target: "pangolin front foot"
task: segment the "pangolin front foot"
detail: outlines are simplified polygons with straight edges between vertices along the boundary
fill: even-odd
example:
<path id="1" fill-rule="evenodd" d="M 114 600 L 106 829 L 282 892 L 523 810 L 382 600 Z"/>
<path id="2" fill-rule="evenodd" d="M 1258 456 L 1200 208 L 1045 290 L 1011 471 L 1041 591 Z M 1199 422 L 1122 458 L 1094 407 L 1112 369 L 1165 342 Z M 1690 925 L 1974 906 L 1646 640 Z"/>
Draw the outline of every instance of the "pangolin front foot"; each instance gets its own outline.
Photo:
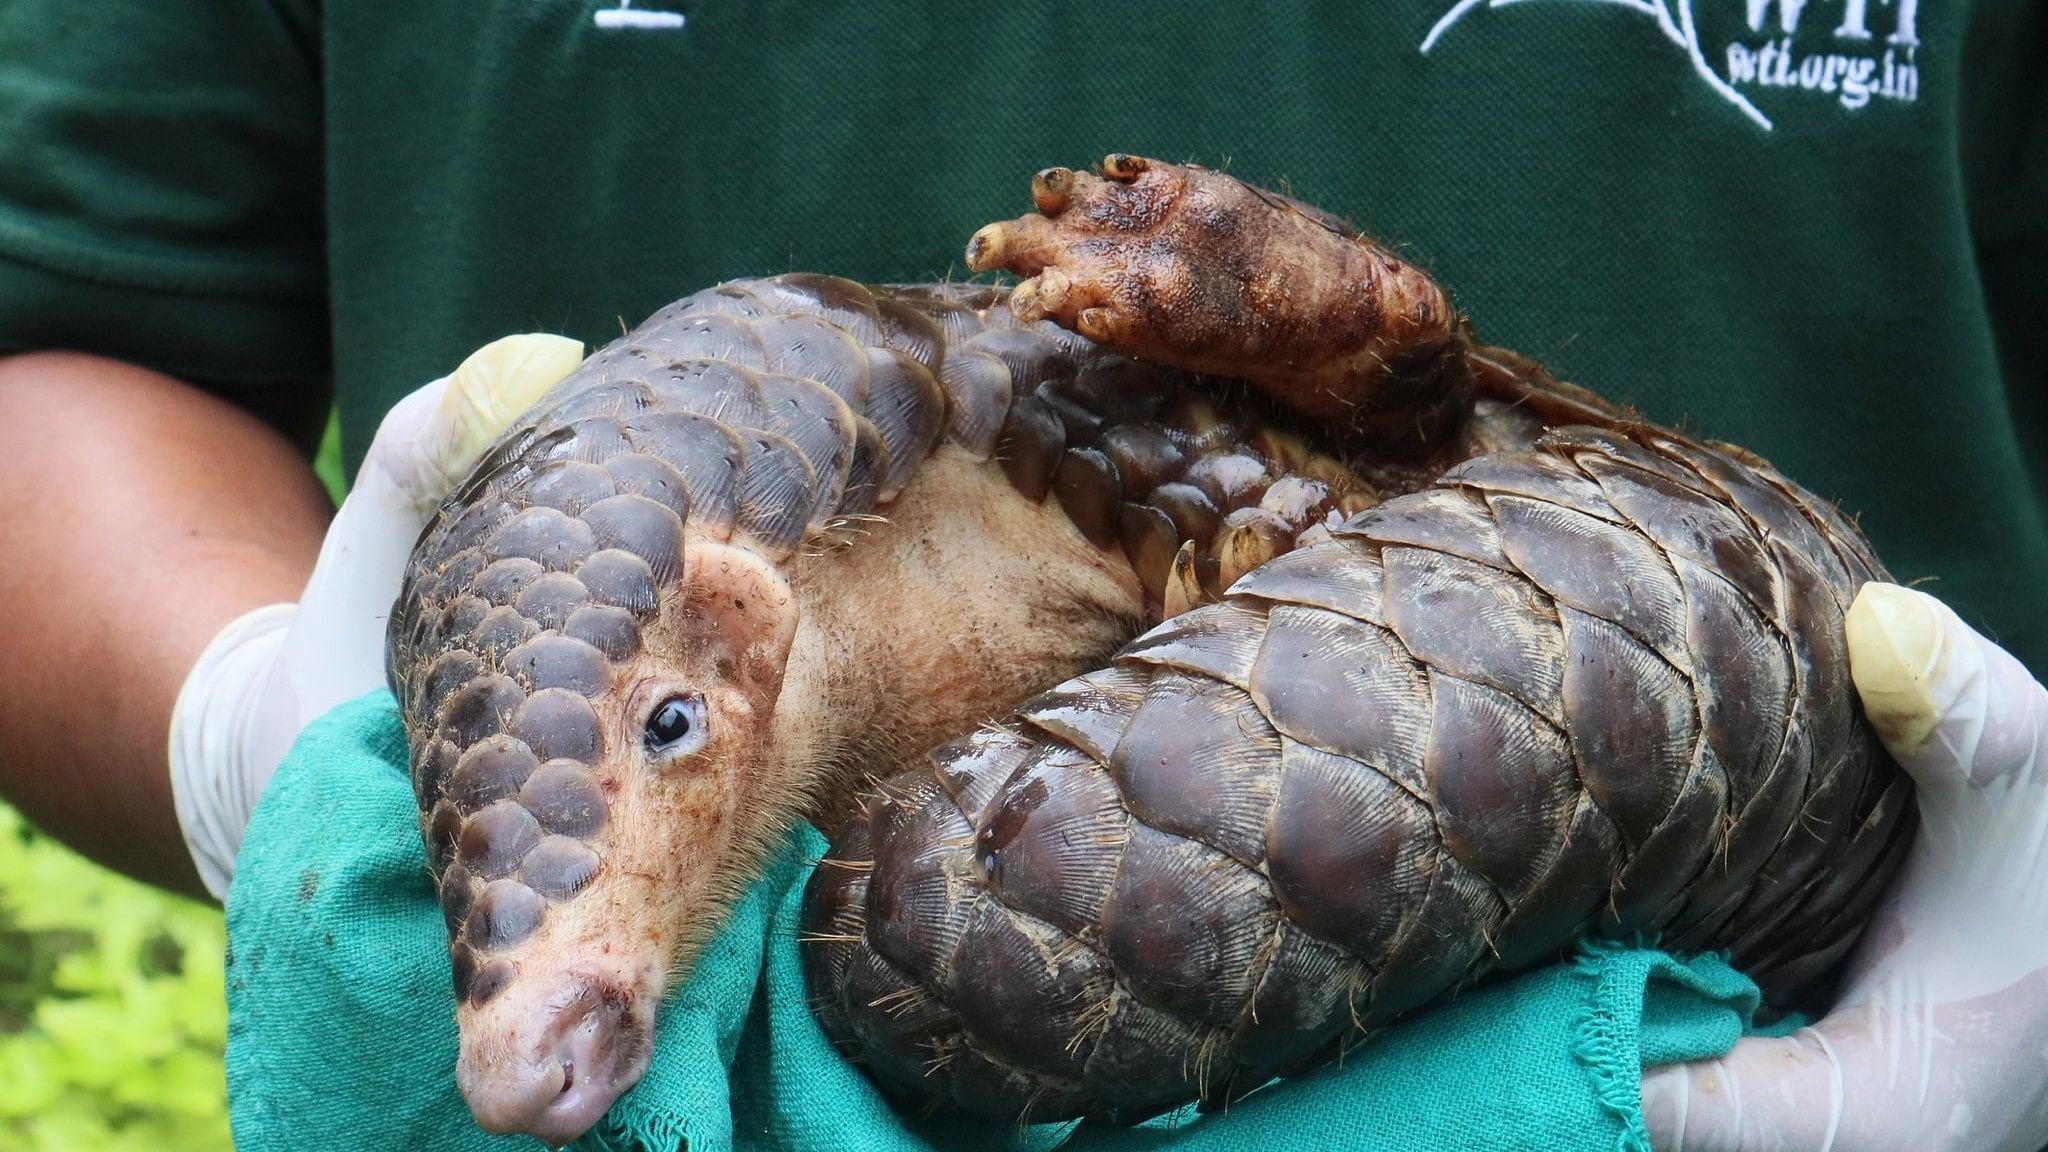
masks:
<path id="1" fill-rule="evenodd" d="M 1011 308 L 1024 320 L 1050 319 L 1099 343 L 1171 363 L 1174 357 L 1157 354 L 1169 347 L 1192 351 L 1204 342 L 1198 327 L 1229 328 L 1234 318 L 1220 311 L 1194 322 L 1175 306 L 1188 296 L 1192 280 L 1202 271 L 1200 256 L 1214 246 L 1200 218 L 1177 210 L 1193 176 L 1218 177 L 1202 169 L 1160 164 L 1125 154 L 1112 154 L 1103 160 L 1098 174 L 1058 167 L 1042 170 L 1032 178 L 1032 197 L 1039 214 L 984 227 L 969 242 L 966 261 L 977 272 L 1001 267 L 1025 278 L 1012 293 Z"/>
<path id="2" fill-rule="evenodd" d="M 1096 173 L 1049 167 L 1032 177 L 1031 194 L 1038 213 L 980 228 L 967 245 L 967 262 L 976 272 L 1002 268 L 1024 278 L 1011 295 L 1011 308 L 1024 320 L 1048 319 L 1119 352 L 1181 368 L 1251 381 L 1307 416 L 1349 424 L 1377 451 L 1410 457 L 1432 451 L 1465 416 L 1470 375 L 1464 326 L 1443 292 L 1427 275 L 1327 215 L 1215 171 L 1118 153 L 1105 157 Z"/>

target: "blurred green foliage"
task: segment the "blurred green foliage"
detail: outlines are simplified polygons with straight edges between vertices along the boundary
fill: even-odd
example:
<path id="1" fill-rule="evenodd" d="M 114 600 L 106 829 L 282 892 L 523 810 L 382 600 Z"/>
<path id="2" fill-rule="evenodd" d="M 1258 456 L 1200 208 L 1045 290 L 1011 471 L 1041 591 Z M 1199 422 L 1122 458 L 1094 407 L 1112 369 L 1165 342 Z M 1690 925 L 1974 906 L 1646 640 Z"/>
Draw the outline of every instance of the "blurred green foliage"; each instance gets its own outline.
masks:
<path id="1" fill-rule="evenodd" d="M 219 912 L 107 872 L 34 831 L 11 809 L 0 805 L 0 1086 L 0 1147 L 23 1152 L 211 1152 L 229 1147 L 222 1065 L 226 1023 L 222 973 L 224 926 Z"/>
<path id="2" fill-rule="evenodd" d="M 333 500 L 338 504 L 345 494 L 346 486 L 342 473 L 343 468 L 341 453 L 338 414 L 332 411 L 315 458 L 314 465 L 316 473 L 328 490 Z"/>
<path id="3" fill-rule="evenodd" d="M 33 830 L 13 809 L 0 803 L 0 1148 L 13 1152 L 215 1152 L 230 1147 L 222 1064 L 226 1027 L 223 979 L 224 923 L 217 910 L 149 888 L 97 866 Z M 337 425 L 330 419 L 315 468 L 337 500 L 343 488 Z"/>

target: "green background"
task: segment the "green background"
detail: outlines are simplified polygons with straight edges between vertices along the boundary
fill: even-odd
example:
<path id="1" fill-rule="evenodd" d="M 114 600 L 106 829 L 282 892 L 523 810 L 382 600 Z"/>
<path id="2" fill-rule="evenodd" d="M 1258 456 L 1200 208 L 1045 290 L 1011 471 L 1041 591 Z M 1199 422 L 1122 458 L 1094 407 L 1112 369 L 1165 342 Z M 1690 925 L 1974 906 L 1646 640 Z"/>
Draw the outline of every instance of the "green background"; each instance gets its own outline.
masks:
<path id="1" fill-rule="evenodd" d="M 60 1152 L 218 1150 L 229 1146 L 221 1062 L 226 1016 L 222 987 L 223 922 L 218 911 L 163 893 L 99 868 L 30 829 L 13 809 L 0 806 L 0 1084 L 0 1147 L 28 1152 Z"/>

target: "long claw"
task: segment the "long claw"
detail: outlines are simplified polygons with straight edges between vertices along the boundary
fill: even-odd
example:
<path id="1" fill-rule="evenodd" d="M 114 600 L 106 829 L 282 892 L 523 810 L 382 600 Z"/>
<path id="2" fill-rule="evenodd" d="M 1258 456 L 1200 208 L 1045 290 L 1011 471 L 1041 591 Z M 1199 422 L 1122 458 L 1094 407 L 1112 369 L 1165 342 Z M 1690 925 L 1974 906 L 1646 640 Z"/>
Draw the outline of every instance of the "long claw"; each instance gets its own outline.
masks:
<path id="1" fill-rule="evenodd" d="M 968 260 L 976 271 L 1001 267 L 1022 280 L 1058 268 L 1070 281 L 1063 293 L 1050 277 L 1036 285 L 1026 310 L 1114 351 L 1165 366 L 1246 381 L 1309 419 L 1338 425 L 1360 447 L 1402 462 L 1424 460 L 1462 427 L 1470 339 L 1462 318 L 1433 280 L 1389 251 L 1284 197 L 1260 191 L 1222 172 L 1112 151 L 1092 169 L 1043 168 L 1030 180 L 1037 211 L 976 235 Z"/>
<path id="2" fill-rule="evenodd" d="M 1218 586 L 1226 590 L 1243 574 L 1266 563 L 1288 548 L 1295 534 L 1291 527 L 1277 515 L 1257 509 L 1240 509 L 1229 516 L 1212 547 L 1219 562 Z"/>
<path id="3" fill-rule="evenodd" d="M 1205 603 L 1206 597 L 1195 571 L 1195 545 L 1192 539 L 1183 542 L 1172 563 L 1163 593 L 1163 616 L 1170 619 Z"/>
<path id="4" fill-rule="evenodd" d="M 1123 153 L 1112 153 L 1104 157 L 1101 168 L 1104 176 L 1122 183 L 1128 183 L 1133 181 L 1149 167 L 1148 162 L 1145 158 Z"/>
<path id="5" fill-rule="evenodd" d="M 969 241 L 965 253 L 966 264 L 976 273 L 1002 267 L 1020 276 L 1036 276 L 1059 250 L 1059 239 L 1053 222 L 1042 216 L 1029 216 L 990 224 L 975 232 Z"/>
<path id="6" fill-rule="evenodd" d="M 1012 290 L 1009 300 L 1010 310 L 1017 320 L 1024 323 L 1031 323 L 1045 318 L 1049 312 L 1040 299 L 1041 277 L 1034 277 L 1022 281 Z"/>
<path id="7" fill-rule="evenodd" d="M 1073 186 L 1074 173 L 1071 169 L 1060 167 L 1051 167 L 1038 172 L 1032 179 L 1032 197 L 1037 210 L 1048 217 L 1056 216 L 1066 208 Z"/>
<path id="8" fill-rule="evenodd" d="M 1052 315 L 1061 313 L 1069 303 L 1074 285 L 1071 275 L 1058 267 L 1049 267 L 1037 277 L 1038 289 L 1037 293 L 1040 306 L 1046 314 Z"/>
<path id="9" fill-rule="evenodd" d="M 1023 281 L 1012 292 L 1010 303 L 1011 310 L 1021 321 L 1032 322 L 1049 317 L 1058 318 L 1063 315 L 1069 304 L 1075 286 L 1073 279 L 1067 272 L 1055 267 L 1049 267 L 1037 276 Z"/>
<path id="10" fill-rule="evenodd" d="M 1107 344 L 1118 340 L 1122 327 L 1115 312 L 1107 307 L 1092 307 L 1081 310 L 1076 318 L 1075 329 L 1083 336 L 1099 344 Z"/>
<path id="11" fill-rule="evenodd" d="M 978 230 L 970 237 L 965 252 L 965 260 L 971 271 L 980 272 L 1002 266 L 1006 256 L 1004 239 L 1007 225 L 995 222 Z"/>

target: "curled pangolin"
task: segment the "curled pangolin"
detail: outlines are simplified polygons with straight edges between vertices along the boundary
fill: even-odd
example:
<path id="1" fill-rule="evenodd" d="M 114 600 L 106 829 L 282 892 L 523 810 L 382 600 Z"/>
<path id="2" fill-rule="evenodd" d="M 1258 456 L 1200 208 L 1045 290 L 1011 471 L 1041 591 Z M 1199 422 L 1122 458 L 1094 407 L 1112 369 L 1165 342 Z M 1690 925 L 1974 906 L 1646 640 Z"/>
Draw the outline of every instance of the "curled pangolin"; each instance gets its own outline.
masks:
<path id="1" fill-rule="evenodd" d="M 1050 168 L 1032 182 L 1038 213 L 976 234 L 968 262 L 1025 276 L 1013 292 L 967 285 L 873 288 L 806 274 L 730 283 L 679 301 L 583 363 L 495 446 L 423 535 L 390 627 L 390 675 L 406 717 L 422 826 L 447 919 L 461 1035 L 458 1079 L 480 1124 L 563 1142 L 586 1129 L 647 1066 L 654 1008 L 769 847 L 804 817 L 839 831 L 806 896 L 807 966 L 825 1030 L 897 1097 L 1030 1121 L 1086 1115 L 1127 1123 L 1183 1102 L 1240 1094 L 1473 981 L 1552 958 L 1578 935 L 1656 934 L 1673 948 L 1727 948 L 1781 1005 L 1819 994 L 1911 837 L 1911 788 L 1865 729 L 1848 682 L 1841 618 L 1857 587 L 1884 571 L 1839 514 L 1746 453 L 1648 426 L 1511 353 L 1478 344 L 1434 282 L 1325 214 L 1210 171 L 1116 155 L 1096 175 Z"/>

